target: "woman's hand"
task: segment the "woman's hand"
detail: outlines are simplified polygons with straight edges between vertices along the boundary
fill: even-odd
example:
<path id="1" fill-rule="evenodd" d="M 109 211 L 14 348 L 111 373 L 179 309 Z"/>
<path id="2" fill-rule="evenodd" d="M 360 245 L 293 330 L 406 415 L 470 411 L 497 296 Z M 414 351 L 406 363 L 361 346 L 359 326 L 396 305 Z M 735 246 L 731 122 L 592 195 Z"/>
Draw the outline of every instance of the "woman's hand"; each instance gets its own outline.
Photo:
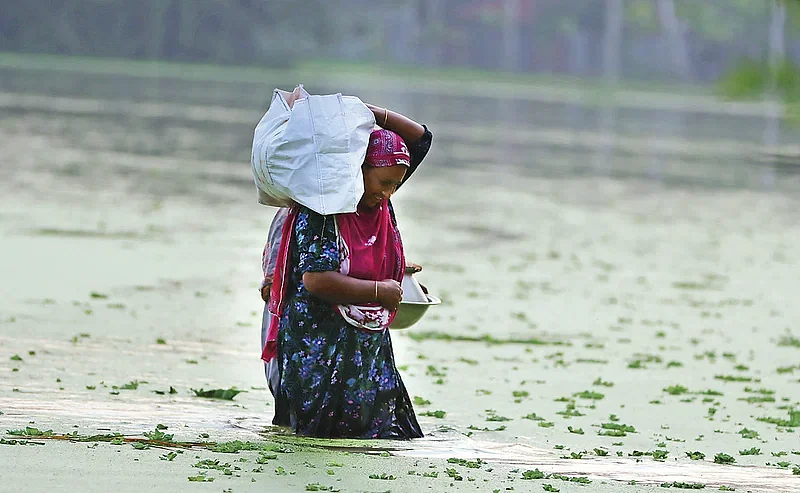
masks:
<path id="1" fill-rule="evenodd" d="M 388 279 L 383 281 L 379 281 L 377 286 L 378 290 L 378 302 L 385 308 L 392 311 L 397 310 L 398 307 L 402 298 L 402 289 L 400 283 L 392 279 Z"/>
<path id="2" fill-rule="evenodd" d="M 411 262 L 406 261 L 406 265 L 405 270 L 405 274 L 414 274 L 422 271 L 423 270 L 421 265 Z"/>
<path id="3" fill-rule="evenodd" d="M 270 298 L 271 284 L 269 284 L 262 287 L 261 292 L 261 297 L 264 302 L 269 302 Z"/>

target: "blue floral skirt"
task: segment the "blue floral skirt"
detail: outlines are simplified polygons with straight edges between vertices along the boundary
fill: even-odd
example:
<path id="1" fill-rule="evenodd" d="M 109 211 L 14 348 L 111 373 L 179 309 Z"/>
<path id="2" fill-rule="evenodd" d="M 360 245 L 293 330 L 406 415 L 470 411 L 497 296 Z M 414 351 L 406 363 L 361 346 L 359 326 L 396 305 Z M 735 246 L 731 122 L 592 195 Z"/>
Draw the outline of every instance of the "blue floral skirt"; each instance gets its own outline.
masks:
<path id="1" fill-rule="evenodd" d="M 276 398 L 276 413 L 273 423 L 277 425 L 290 426 L 300 435 L 330 438 L 366 438 L 409 439 L 423 437 L 410 400 L 395 363 L 389 330 L 370 332 L 358 329 L 346 323 L 333 306 L 316 298 L 294 295 L 281 319 L 278 341 L 278 354 L 280 373 L 280 383 Z"/>

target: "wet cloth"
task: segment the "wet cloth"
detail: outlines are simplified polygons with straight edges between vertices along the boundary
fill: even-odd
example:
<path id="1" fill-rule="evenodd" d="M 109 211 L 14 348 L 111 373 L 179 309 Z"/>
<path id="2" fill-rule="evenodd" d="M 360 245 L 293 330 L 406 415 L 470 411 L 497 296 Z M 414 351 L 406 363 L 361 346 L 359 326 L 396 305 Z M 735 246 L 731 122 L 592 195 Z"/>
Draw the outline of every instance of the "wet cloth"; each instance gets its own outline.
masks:
<path id="1" fill-rule="evenodd" d="M 282 230 L 290 210 L 289 208 L 280 208 L 276 212 L 271 223 L 267 239 L 262 255 L 262 281 L 259 289 L 262 290 L 267 286 L 271 286 L 279 251 Z M 275 396 L 279 382 L 279 373 L 277 364 L 277 360 L 273 359 L 272 361 L 264 362 L 265 374 L 270 392 Z M 262 318 L 261 331 L 261 344 L 260 349 L 263 350 L 267 343 L 269 328 L 272 322 L 275 317 L 269 311 L 269 304 L 265 302 Z"/>

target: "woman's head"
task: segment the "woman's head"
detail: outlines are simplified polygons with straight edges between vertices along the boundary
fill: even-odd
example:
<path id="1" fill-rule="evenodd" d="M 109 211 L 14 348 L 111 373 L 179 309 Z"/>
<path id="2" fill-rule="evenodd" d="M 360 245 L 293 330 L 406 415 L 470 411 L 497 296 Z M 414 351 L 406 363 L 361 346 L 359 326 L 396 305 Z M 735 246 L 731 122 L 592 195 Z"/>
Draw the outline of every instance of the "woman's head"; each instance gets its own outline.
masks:
<path id="1" fill-rule="evenodd" d="M 360 202 L 360 205 L 370 208 L 377 207 L 381 201 L 390 197 L 401 183 L 410 165 L 410 154 L 406 145 L 402 138 L 394 132 L 384 129 L 372 131 L 363 168 L 365 190 Z"/>

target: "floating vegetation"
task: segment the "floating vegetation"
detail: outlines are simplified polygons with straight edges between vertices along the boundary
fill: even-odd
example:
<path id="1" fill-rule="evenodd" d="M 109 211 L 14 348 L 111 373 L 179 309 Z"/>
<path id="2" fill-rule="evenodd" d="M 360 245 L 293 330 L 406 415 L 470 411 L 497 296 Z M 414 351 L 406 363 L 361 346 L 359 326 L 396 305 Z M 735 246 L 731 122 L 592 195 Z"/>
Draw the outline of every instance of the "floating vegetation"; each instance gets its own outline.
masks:
<path id="1" fill-rule="evenodd" d="M 440 377 L 445 377 L 448 375 L 443 371 L 438 370 L 435 365 L 428 365 L 425 374 L 429 376 Z"/>
<path id="2" fill-rule="evenodd" d="M 207 477 L 205 472 L 201 472 L 201 473 L 195 476 L 190 476 L 188 477 L 188 481 L 193 482 L 212 482 L 216 479 L 213 477 Z"/>
<path id="3" fill-rule="evenodd" d="M 510 421 L 513 419 L 503 416 L 497 415 L 496 411 L 492 409 L 486 409 L 485 411 L 487 415 L 486 417 L 486 421 L 499 422 Z"/>
<path id="4" fill-rule="evenodd" d="M 758 439 L 759 435 L 757 431 L 748 429 L 747 428 L 743 428 L 736 433 L 740 434 L 744 439 Z"/>
<path id="5" fill-rule="evenodd" d="M 681 385 L 675 385 L 662 389 L 666 392 L 671 395 L 681 395 L 687 393 L 688 393 L 689 389 L 688 388 Z"/>
<path id="6" fill-rule="evenodd" d="M 746 402 L 750 404 L 756 403 L 760 403 L 775 402 L 775 398 L 771 396 L 749 396 L 744 398 L 740 398 L 737 400 Z"/>
<path id="7" fill-rule="evenodd" d="M 472 461 L 464 459 L 456 458 L 450 458 L 446 461 L 451 464 L 456 464 L 470 468 L 480 468 L 487 463 L 480 459 L 475 460 L 477 461 Z"/>
<path id="8" fill-rule="evenodd" d="M 221 471 L 225 475 L 232 475 L 231 464 L 227 463 L 220 463 L 220 461 L 216 459 L 205 459 L 197 462 L 192 467 L 203 469 L 213 470 L 217 470 Z"/>
<path id="9" fill-rule="evenodd" d="M 779 419 L 781 418 L 763 417 L 757 418 L 758 421 L 774 424 L 781 427 L 800 427 L 800 411 L 789 411 L 789 420 Z"/>
<path id="10" fill-rule="evenodd" d="M 667 456 L 669 455 L 669 451 L 665 450 L 654 450 L 653 453 L 653 460 L 655 460 L 662 461 L 667 460 Z"/>
<path id="11" fill-rule="evenodd" d="M 611 423 L 601 423 L 601 429 L 597 434 L 603 436 L 618 437 L 622 437 L 627 436 L 627 433 L 637 433 L 634 427 L 629 425 L 611 422 Z"/>
<path id="12" fill-rule="evenodd" d="M 800 348 L 800 340 L 792 335 L 788 335 L 786 336 L 782 336 L 778 342 L 778 346 L 789 347 L 795 347 Z"/>
<path id="13" fill-rule="evenodd" d="M 310 483 L 305 485 L 305 491 L 321 491 L 340 492 L 340 489 L 336 489 L 332 486 L 328 486 L 317 483 Z"/>
<path id="14" fill-rule="evenodd" d="M 743 376 L 721 375 L 717 375 L 713 378 L 727 382 L 752 382 L 754 378 L 750 377 Z"/>
<path id="15" fill-rule="evenodd" d="M 12 436 L 35 437 L 50 437 L 54 436 L 53 431 L 51 430 L 42 431 L 37 428 L 31 427 L 26 427 L 25 429 L 13 430 L 6 430 L 7 434 Z"/>
<path id="16" fill-rule="evenodd" d="M 752 448 L 738 451 L 740 452 L 738 453 L 743 456 L 754 455 L 761 455 L 761 450 L 760 448 L 752 447 Z"/>
<path id="17" fill-rule="evenodd" d="M 641 451 L 635 450 L 627 455 L 634 457 L 651 456 L 654 460 L 661 461 L 665 460 L 668 456 L 669 452 L 665 450 L 659 450 L 643 452 Z"/>
<path id="18" fill-rule="evenodd" d="M 432 403 L 428 400 L 418 396 L 414 396 L 413 400 L 413 404 L 419 406 L 424 406 L 429 405 Z"/>
<path id="19" fill-rule="evenodd" d="M 430 331 L 421 331 L 419 332 L 413 332 L 409 333 L 409 337 L 416 341 L 435 340 L 465 342 L 483 342 L 491 345 L 512 344 L 543 345 L 563 345 L 568 346 L 572 344 L 561 341 L 545 341 L 533 338 L 497 338 L 491 335 L 487 334 L 480 336 L 455 335 L 442 332 Z"/>
<path id="20" fill-rule="evenodd" d="M 660 486 L 663 488 L 669 488 L 690 489 L 704 489 L 706 484 L 696 483 L 689 483 L 673 481 L 672 483 L 662 483 Z"/>
<path id="21" fill-rule="evenodd" d="M 522 480 L 536 480 L 545 478 L 545 474 L 537 468 L 538 469 L 532 470 L 528 470 L 522 473 Z"/>
<path id="22" fill-rule="evenodd" d="M 692 452 L 685 452 L 686 456 L 692 460 L 702 460 L 705 458 L 705 454 L 699 451 L 696 451 Z"/>
<path id="23" fill-rule="evenodd" d="M 557 474 L 546 474 L 538 469 L 533 470 L 529 470 L 522 472 L 522 479 L 525 480 L 553 479 L 557 479 L 562 481 L 571 482 L 582 484 L 590 484 L 592 481 L 586 477 L 573 477 Z M 551 489 L 545 488 L 545 491 L 559 491 L 559 490 L 551 486 Z"/>
<path id="24" fill-rule="evenodd" d="M 44 442 L 36 442 L 29 440 L 18 440 L 14 439 L 10 440 L 7 440 L 0 438 L 0 445 L 8 445 L 12 446 L 19 445 L 23 446 L 26 445 L 44 445 Z"/>
<path id="25" fill-rule="evenodd" d="M 287 448 L 277 447 L 274 445 L 260 444 L 247 441 L 246 443 L 238 440 L 233 441 L 213 444 L 210 451 L 220 453 L 237 453 L 244 450 L 244 451 L 267 450 L 285 452 L 292 452 L 292 450 Z M 273 450 L 277 448 L 280 450 Z"/>
<path id="26" fill-rule="evenodd" d="M 572 395 L 582 399 L 596 400 L 600 400 L 604 398 L 604 394 L 599 393 L 591 391 L 583 391 Z"/>
<path id="27" fill-rule="evenodd" d="M 735 458 L 727 454 L 723 453 L 717 453 L 714 458 L 714 462 L 720 464 L 731 464 L 735 463 Z"/>
<path id="28" fill-rule="evenodd" d="M 420 413 L 421 416 L 425 416 L 434 417 L 440 419 L 446 418 L 445 417 L 447 413 L 445 411 L 439 410 L 435 410 L 437 411 L 427 411 L 423 413 Z"/>
<path id="29" fill-rule="evenodd" d="M 189 389 L 194 393 L 196 397 L 208 398 L 226 400 L 233 400 L 235 396 L 246 391 L 242 390 L 239 390 L 234 387 L 227 389 L 214 389 L 206 390 L 202 389 L 202 388 L 198 390 L 194 389 Z"/>
<path id="30" fill-rule="evenodd" d="M 502 425 L 496 428 L 492 429 L 491 429 L 487 427 L 480 428 L 473 425 L 469 425 L 467 429 L 477 431 L 492 432 L 503 431 L 508 428 L 504 425 Z"/>
<path id="31" fill-rule="evenodd" d="M 576 405 L 574 401 L 568 401 L 565 411 L 559 411 L 555 413 L 562 416 L 567 418 L 584 416 L 584 414 L 577 410 Z"/>

